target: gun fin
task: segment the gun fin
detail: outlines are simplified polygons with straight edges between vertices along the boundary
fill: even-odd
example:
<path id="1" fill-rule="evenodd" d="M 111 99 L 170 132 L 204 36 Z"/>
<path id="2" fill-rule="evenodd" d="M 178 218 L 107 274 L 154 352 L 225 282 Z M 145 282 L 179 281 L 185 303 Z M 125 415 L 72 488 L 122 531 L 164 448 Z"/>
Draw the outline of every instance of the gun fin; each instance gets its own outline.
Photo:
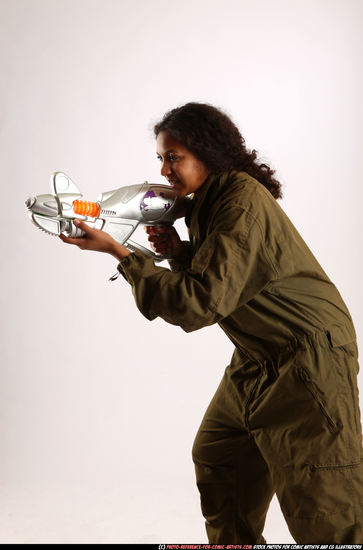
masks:
<path id="1" fill-rule="evenodd" d="M 53 195 L 57 196 L 60 194 L 67 194 L 82 196 L 77 186 L 65 173 L 61 172 L 55 172 L 50 179 L 50 184 L 51 190 Z"/>

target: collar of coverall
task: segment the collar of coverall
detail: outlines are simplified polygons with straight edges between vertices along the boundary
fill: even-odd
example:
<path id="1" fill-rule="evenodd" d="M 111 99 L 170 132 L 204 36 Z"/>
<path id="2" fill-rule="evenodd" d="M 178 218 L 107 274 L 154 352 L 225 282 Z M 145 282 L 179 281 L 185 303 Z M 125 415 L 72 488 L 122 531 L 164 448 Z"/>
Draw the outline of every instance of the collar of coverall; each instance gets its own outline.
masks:
<path id="1" fill-rule="evenodd" d="M 219 174 L 211 173 L 200 188 L 194 193 L 192 197 L 195 202 L 191 216 L 190 229 L 197 239 L 200 237 L 199 232 L 198 215 L 201 208 L 204 203 L 208 204 L 208 203 L 212 204 L 219 192 L 230 178 L 234 174 L 238 173 L 235 171 Z"/>
<path id="2" fill-rule="evenodd" d="M 191 198 L 200 204 L 203 203 L 208 193 L 208 199 L 206 200 L 213 202 L 219 192 L 229 180 L 243 173 L 236 170 L 229 171 L 231 172 L 217 173 L 219 174 L 213 173 L 209 174 L 205 181 L 202 185 L 195 193 L 191 194 Z"/>
<path id="3" fill-rule="evenodd" d="M 209 174 L 204 182 L 200 188 L 191 195 L 192 199 L 198 202 L 202 202 L 212 184 L 216 179 L 218 177 L 216 174 L 212 173 L 210 174 Z"/>

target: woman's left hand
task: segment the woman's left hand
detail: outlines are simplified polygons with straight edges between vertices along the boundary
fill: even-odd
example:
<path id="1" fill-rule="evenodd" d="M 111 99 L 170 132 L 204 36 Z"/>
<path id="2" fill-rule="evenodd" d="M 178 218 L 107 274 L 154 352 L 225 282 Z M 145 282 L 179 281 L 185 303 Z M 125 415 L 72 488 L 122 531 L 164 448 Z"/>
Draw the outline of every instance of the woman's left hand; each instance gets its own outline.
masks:
<path id="1" fill-rule="evenodd" d="M 107 232 L 89 227 L 85 222 L 76 219 L 74 222 L 76 227 L 86 232 L 84 237 L 75 238 L 67 237 L 62 234 L 59 236 L 62 241 L 66 243 L 75 245 L 84 250 L 89 250 L 103 252 L 113 255 L 116 259 L 120 260 L 130 254 L 130 251 L 125 247 L 119 243 L 110 235 Z"/>

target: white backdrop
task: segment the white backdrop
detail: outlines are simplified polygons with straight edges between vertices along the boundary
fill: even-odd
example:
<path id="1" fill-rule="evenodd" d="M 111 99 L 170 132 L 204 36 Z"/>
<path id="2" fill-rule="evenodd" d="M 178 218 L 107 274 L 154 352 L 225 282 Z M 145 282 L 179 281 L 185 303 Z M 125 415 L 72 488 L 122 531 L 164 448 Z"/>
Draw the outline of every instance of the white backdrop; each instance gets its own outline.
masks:
<path id="1" fill-rule="evenodd" d="M 151 127 L 167 109 L 191 100 L 209 102 L 226 110 L 239 126 L 249 148 L 257 148 L 261 159 L 270 164 L 283 184 L 285 196 L 281 204 L 340 291 L 354 318 L 360 344 L 363 336 L 361 269 L 362 205 L 362 2 L 358 0 L 224 0 L 169 1 L 157 0 L 0 0 L 1 60 L 0 142 L 1 164 L 1 306 L 2 310 L 0 404 L 0 542 L 131 542 L 207 542 L 191 457 L 192 443 L 203 414 L 231 357 L 232 346 L 216 325 L 188 335 L 159 319 L 150 323 L 137 311 L 128 285 L 122 278 L 112 284 L 106 279 L 117 270 L 112 256 L 84 252 L 38 232 L 30 222 L 23 202 L 31 195 L 49 192 L 49 175 L 56 170 L 65 171 L 79 186 L 86 200 L 95 200 L 99 192 L 144 181 L 162 182 Z M 270 543 L 293 543 L 275 499 L 267 517 L 265 536 Z"/>

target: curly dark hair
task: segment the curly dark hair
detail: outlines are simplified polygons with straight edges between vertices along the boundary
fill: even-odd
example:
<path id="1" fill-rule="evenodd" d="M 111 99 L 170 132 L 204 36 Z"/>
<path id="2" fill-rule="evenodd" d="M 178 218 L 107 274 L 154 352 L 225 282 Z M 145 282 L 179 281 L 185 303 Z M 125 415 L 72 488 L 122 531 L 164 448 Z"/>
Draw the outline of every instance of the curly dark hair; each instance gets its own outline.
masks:
<path id="1" fill-rule="evenodd" d="M 275 172 L 267 164 L 257 162 L 257 150 L 247 151 L 244 139 L 236 126 L 228 116 L 221 110 L 209 104 L 191 102 L 168 111 L 163 117 L 161 121 L 155 124 L 153 129 L 156 138 L 161 131 L 166 131 L 194 154 L 197 158 L 203 162 L 210 171 L 217 174 L 233 170 L 244 171 L 256 179 L 269 190 L 276 200 L 282 197 L 281 184 L 272 176 Z"/>

